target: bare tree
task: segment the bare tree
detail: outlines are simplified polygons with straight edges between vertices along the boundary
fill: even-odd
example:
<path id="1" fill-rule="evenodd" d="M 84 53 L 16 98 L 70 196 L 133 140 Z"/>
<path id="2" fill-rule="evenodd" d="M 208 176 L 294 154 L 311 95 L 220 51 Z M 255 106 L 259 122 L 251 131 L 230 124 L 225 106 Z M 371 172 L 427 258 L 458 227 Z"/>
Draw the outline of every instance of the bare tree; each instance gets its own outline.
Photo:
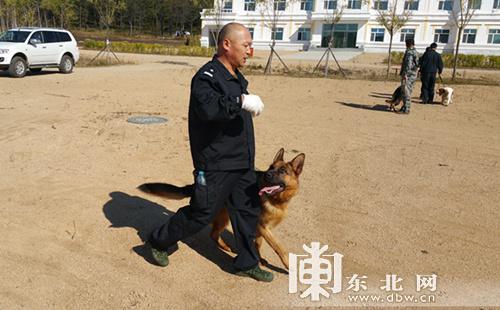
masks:
<path id="1" fill-rule="evenodd" d="M 398 14 L 398 0 L 388 0 L 387 8 L 383 8 L 381 0 L 375 0 L 373 8 L 377 10 L 378 16 L 377 21 L 388 31 L 390 38 L 388 54 L 387 75 L 389 78 L 392 59 L 392 47 L 394 34 L 398 32 L 408 21 L 411 15 L 411 12 L 405 8 L 403 8 L 402 12 Z"/>
<path id="2" fill-rule="evenodd" d="M 324 72 L 325 79 L 328 75 L 329 65 L 329 59 L 330 53 L 337 64 L 340 71 L 345 78 L 345 74 L 337 60 L 332 50 L 333 45 L 334 31 L 335 25 L 339 23 L 342 18 L 344 11 L 346 7 L 345 1 L 338 1 L 334 2 L 335 6 L 330 8 L 331 7 L 326 7 L 327 14 L 326 12 L 325 24 L 331 25 L 330 33 L 328 39 L 328 45 L 327 49 L 321 58 L 313 71 L 313 73 L 318 69 L 323 59 L 326 56 Z"/>
<path id="3" fill-rule="evenodd" d="M 218 36 L 220 31 L 222 27 L 222 19 L 224 12 L 224 0 L 214 0 L 213 8 L 206 9 L 203 11 L 204 17 L 210 17 L 213 19 L 215 26 L 215 30 L 210 30 L 209 28 L 209 36 L 211 36 L 214 41 L 216 49 L 218 46 Z"/>
<path id="4" fill-rule="evenodd" d="M 117 56 L 114 52 L 112 48 L 111 43 L 109 39 L 109 29 L 112 25 L 115 19 L 115 14 L 125 8 L 125 0 L 89 0 L 95 7 L 99 15 L 100 21 L 106 28 L 106 34 L 105 45 L 103 49 L 89 62 L 89 64 L 93 63 L 100 55 L 104 53 L 108 62 L 110 57 L 109 54 L 112 54 L 119 63 L 120 61 Z"/>
<path id="5" fill-rule="evenodd" d="M 462 37 L 463 32 L 476 12 L 477 5 L 481 4 L 481 0 L 458 0 L 459 7 L 453 11 L 452 16 L 457 29 L 456 47 L 455 48 L 453 68 L 452 79 L 454 82 L 456 75 L 456 70 L 458 61 L 458 57 L 460 44 Z"/>
<path id="6" fill-rule="evenodd" d="M 273 55 L 276 55 L 285 68 L 289 70 L 288 68 L 277 52 L 275 50 L 277 32 L 278 28 L 278 24 L 284 12 L 295 2 L 298 0 L 257 0 L 256 2 L 259 7 L 260 12 L 263 18 L 264 24 L 271 32 L 271 39 L 272 41 L 270 47 L 271 49 L 264 73 L 268 74 L 272 73 L 272 63 Z"/>

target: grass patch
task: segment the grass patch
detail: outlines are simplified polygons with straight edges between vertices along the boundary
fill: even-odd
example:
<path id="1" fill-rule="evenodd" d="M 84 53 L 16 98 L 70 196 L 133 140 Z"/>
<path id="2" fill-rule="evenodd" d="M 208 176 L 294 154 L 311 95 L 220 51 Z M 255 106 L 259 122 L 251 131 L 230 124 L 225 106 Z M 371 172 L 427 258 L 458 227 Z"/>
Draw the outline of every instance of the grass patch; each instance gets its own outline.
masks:
<path id="1" fill-rule="evenodd" d="M 213 48 L 209 48 L 198 46 L 188 46 L 182 45 L 176 46 L 172 46 L 161 44 L 138 43 L 134 43 L 123 41 L 111 43 L 112 49 L 116 52 L 146 54 L 172 55 L 177 56 L 187 56 L 210 57 L 214 55 L 215 51 Z M 87 49 L 98 50 L 104 49 L 105 41 L 88 40 L 83 41 L 83 47 Z"/>
<path id="2" fill-rule="evenodd" d="M 462 54 L 458 55 L 457 67 L 462 68 L 470 68 L 493 69 L 500 69 L 500 56 L 490 55 Z M 443 53 L 442 57 L 445 68 L 446 67 L 452 68 L 454 61 L 454 55 L 449 53 Z M 403 60 L 404 52 L 391 52 L 392 58 L 392 64 L 400 65 Z M 383 62 L 387 63 L 388 59 L 386 58 Z M 422 54 L 418 54 L 421 56 Z"/>
<path id="3" fill-rule="evenodd" d="M 386 81 L 400 82 L 400 77 L 392 73 L 387 79 L 385 68 L 377 69 L 358 69 L 342 68 L 347 77 L 343 76 L 337 68 L 332 66 L 329 70 L 327 78 L 331 79 L 352 80 Z M 289 72 L 283 67 L 273 67 L 273 76 L 284 76 L 298 78 L 324 78 L 324 66 L 320 66 L 317 71 L 313 74 L 314 66 L 308 65 L 299 65 L 295 66 L 289 66 Z M 469 79 L 459 73 L 455 81 L 447 78 L 443 78 L 443 82 L 448 85 L 452 84 L 457 85 L 465 84 L 470 85 L 485 85 L 496 86 L 500 85 L 500 80 L 484 78 L 474 79 Z M 248 75 L 264 75 L 264 66 L 257 64 L 248 64 L 243 70 L 244 73 Z"/>

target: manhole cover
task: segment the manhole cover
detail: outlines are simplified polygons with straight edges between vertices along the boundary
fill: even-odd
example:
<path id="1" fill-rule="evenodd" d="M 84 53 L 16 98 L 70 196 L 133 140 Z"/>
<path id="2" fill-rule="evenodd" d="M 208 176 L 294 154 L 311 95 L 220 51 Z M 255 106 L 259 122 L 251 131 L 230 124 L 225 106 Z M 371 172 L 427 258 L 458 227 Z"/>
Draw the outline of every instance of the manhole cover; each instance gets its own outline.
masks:
<path id="1" fill-rule="evenodd" d="M 168 120 L 166 118 L 153 116 L 135 116 L 128 119 L 127 118 L 127 122 L 137 124 L 153 124 L 166 123 Z"/>

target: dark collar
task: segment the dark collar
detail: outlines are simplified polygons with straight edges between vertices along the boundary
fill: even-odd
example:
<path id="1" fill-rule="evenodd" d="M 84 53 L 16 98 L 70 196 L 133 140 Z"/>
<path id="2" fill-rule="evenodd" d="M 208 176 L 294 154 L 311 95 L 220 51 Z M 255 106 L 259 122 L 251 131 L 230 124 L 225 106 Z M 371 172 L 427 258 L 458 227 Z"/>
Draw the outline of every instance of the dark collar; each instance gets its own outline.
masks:
<path id="1" fill-rule="evenodd" d="M 224 65 L 218 58 L 217 55 L 214 55 L 212 62 L 217 66 L 224 76 L 225 79 L 227 80 L 236 79 L 241 80 L 242 76 L 238 69 L 235 69 L 235 71 L 236 77 L 232 75 Z"/>

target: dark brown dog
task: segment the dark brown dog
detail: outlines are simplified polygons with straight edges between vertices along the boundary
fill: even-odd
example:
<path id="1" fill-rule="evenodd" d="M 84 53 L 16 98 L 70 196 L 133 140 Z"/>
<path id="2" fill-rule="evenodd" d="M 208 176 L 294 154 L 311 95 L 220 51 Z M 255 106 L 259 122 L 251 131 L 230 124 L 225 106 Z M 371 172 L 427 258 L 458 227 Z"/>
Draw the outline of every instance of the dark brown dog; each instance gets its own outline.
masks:
<path id="1" fill-rule="evenodd" d="M 396 110 L 395 106 L 399 105 L 403 100 L 403 91 L 402 86 L 399 86 L 393 93 L 391 99 L 385 100 L 387 101 L 385 102 L 390 104 L 389 109 L 391 111 L 396 111 Z"/>
<path id="2" fill-rule="evenodd" d="M 271 231 L 275 227 L 286 217 L 288 206 L 291 199 L 298 193 L 299 185 L 299 177 L 302 171 L 306 154 L 302 153 L 298 155 L 290 162 L 285 162 L 283 158 L 284 150 L 282 147 L 278 152 L 268 170 L 264 172 L 257 172 L 262 211 L 257 229 L 256 248 L 261 258 L 261 263 L 265 261 L 260 254 L 260 249 L 262 245 L 262 241 L 265 240 L 277 254 L 285 267 L 289 268 L 288 254 L 284 249 L 280 242 L 275 238 Z M 193 185 L 189 185 L 181 187 L 160 183 L 147 183 L 138 187 L 144 192 L 172 199 L 179 199 L 190 197 L 193 189 Z M 217 215 L 212 224 L 211 237 L 223 251 L 232 251 L 230 247 L 222 240 L 221 235 L 229 222 L 229 216 L 226 208 L 222 208 Z"/>

